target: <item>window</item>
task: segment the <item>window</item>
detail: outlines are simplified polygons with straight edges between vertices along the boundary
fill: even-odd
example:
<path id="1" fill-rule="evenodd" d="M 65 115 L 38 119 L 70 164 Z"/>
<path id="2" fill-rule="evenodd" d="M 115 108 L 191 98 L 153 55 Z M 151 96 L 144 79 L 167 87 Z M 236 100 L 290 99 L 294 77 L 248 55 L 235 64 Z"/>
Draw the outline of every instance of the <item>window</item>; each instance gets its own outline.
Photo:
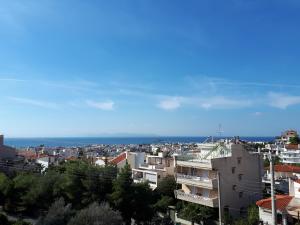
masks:
<path id="1" fill-rule="evenodd" d="M 243 196 L 243 192 L 239 192 L 239 198 L 242 198 Z"/>
<path id="2" fill-rule="evenodd" d="M 232 174 L 236 173 L 235 172 L 235 167 L 232 167 Z"/>
<path id="3" fill-rule="evenodd" d="M 239 181 L 243 180 L 242 179 L 242 175 L 244 174 L 239 174 L 238 177 Z"/>
<path id="4" fill-rule="evenodd" d="M 236 185 L 233 185 L 232 188 L 232 190 L 236 190 Z"/>
<path id="5" fill-rule="evenodd" d="M 239 157 L 237 159 L 237 163 L 240 164 L 241 164 L 241 159 L 243 158 Z"/>

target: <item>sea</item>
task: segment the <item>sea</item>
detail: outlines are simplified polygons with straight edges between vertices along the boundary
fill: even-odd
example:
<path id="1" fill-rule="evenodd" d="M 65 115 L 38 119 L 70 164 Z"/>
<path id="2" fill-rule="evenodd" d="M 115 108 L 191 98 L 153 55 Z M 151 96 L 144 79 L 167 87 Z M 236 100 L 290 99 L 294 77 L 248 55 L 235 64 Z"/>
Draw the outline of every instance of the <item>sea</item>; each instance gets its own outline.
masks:
<path id="1" fill-rule="evenodd" d="M 81 137 L 53 138 L 5 138 L 5 144 L 17 148 L 36 147 L 42 145 L 49 147 L 76 147 L 100 144 L 109 145 L 113 145 L 146 144 L 171 143 L 197 143 L 204 142 L 208 137 L 200 137 Z M 240 137 L 241 140 L 249 141 L 254 142 L 269 142 L 274 140 L 274 137 Z M 225 136 L 221 138 L 226 138 Z"/>

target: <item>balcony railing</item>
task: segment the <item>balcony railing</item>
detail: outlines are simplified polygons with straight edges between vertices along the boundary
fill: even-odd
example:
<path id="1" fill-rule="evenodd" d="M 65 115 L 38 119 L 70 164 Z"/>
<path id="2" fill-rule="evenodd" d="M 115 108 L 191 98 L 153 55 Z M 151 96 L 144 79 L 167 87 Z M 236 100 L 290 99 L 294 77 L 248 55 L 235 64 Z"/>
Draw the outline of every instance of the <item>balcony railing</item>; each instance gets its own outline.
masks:
<path id="1" fill-rule="evenodd" d="M 207 197 L 199 196 L 200 195 L 190 194 L 184 193 L 184 192 L 180 190 L 176 190 L 175 193 L 176 198 L 182 200 L 190 202 L 207 206 L 212 207 L 218 207 L 218 197 L 211 198 Z"/>
<path id="2" fill-rule="evenodd" d="M 177 183 L 185 184 L 202 187 L 211 189 L 215 188 L 213 187 L 217 188 L 217 176 L 215 175 L 213 175 L 209 177 L 203 177 L 188 175 L 177 173 Z"/>
<path id="3" fill-rule="evenodd" d="M 162 170 L 166 167 L 162 164 L 153 164 L 143 163 L 145 164 L 141 164 L 140 167 L 141 168 L 153 170 Z"/>
<path id="4" fill-rule="evenodd" d="M 178 156 L 177 159 L 176 164 L 179 166 L 188 167 L 201 168 L 208 169 L 212 169 L 212 165 L 211 160 L 205 159 L 200 159 L 192 156 L 186 155 L 184 156 Z"/>

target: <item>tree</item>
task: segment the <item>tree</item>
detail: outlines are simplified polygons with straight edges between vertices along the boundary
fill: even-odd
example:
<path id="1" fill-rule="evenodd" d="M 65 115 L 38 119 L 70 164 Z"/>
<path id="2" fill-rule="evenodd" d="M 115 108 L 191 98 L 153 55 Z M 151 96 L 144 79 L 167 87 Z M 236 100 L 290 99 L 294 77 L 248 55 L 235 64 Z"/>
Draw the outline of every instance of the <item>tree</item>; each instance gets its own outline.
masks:
<path id="1" fill-rule="evenodd" d="M 113 192 L 111 196 L 112 203 L 115 208 L 120 211 L 123 219 L 126 225 L 130 225 L 131 223 L 131 219 L 133 215 L 133 211 L 131 207 L 132 205 L 132 191 L 133 193 L 132 185 L 133 181 L 131 175 L 131 171 L 130 167 L 128 163 L 126 163 L 126 164 L 119 174 L 113 185 Z"/>
<path id="2" fill-rule="evenodd" d="M 150 222 L 154 215 L 154 209 L 152 205 L 154 204 L 155 200 L 152 195 L 152 191 L 150 188 L 148 183 L 140 183 L 136 184 L 133 184 L 132 189 L 133 190 L 132 195 L 132 200 L 131 205 L 132 203 L 131 209 L 133 213 L 132 217 L 137 225 Z"/>
<path id="3" fill-rule="evenodd" d="M 176 190 L 176 182 L 174 177 L 172 176 L 168 176 L 164 178 L 158 183 L 157 189 L 156 189 L 158 193 L 162 195 L 167 196 L 174 198 L 175 198 L 174 194 L 174 190 Z"/>
<path id="4" fill-rule="evenodd" d="M 49 209 L 48 213 L 47 214 L 44 218 L 40 218 L 38 222 L 37 221 L 37 225 L 63 225 L 67 224 L 67 223 L 71 217 L 72 213 L 71 206 L 70 204 L 65 205 L 65 202 L 63 198 L 60 198 L 53 203 Z"/>
<path id="5" fill-rule="evenodd" d="M 257 206 L 255 205 L 250 206 L 248 209 L 248 214 L 247 212 L 248 219 L 247 217 L 249 225 L 254 225 L 258 223 L 259 219 L 259 211 Z"/>
<path id="6" fill-rule="evenodd" d="M 75 217 L 72 218 L 68 224 L 69 225 L 121 225 L 122 223 L 122 218 L 119 212 L 112 210 L 107 203 L 104 203 L 100 205 L 97 204 L 99 203 L 92 203 L 89 207 L 82 210 L 77 213 Z"/>
<path id="7" fill-rule="evenodd" d="M 168 196 L 162 196 L 155 204 L 154 206 L 155 210 L 160 212 L 162 213 L 166 213 L 168 209 L 168 207 L 174 203 L 174 199 Z"/>
<path id="8" fill-rule="evenodd" d="M 196 222 L 197 223 L 202 223 L 203 221 L 204 225 L 206 221 L 213 216 L 214 211 L 212 208 L 205 206 L 200 205 L 193 203 L 188 203 L 188 204 L 184 206 L 184 207 L 180 213 L 180 217 L 182 217 L 186 219 L 191 221 L 192 223 Z"/>

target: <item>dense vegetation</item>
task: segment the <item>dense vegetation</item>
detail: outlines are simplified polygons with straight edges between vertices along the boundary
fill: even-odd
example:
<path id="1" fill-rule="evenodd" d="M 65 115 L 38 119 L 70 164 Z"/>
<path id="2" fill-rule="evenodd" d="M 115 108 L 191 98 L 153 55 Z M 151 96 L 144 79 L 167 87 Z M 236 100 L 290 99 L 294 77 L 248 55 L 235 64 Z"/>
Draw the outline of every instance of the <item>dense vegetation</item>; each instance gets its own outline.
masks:
<path id="1" fill-rule="evenodd" d="M 128 164 L 118 174 L 117 168 L 113 166 L 100 167 L 91 165 L 83 161 L 79 160 L 69 162 L 50 168 L 43 174 L 30 172 L 22 173 L 9 177 L 2 173 L 0 175 L 0 202 L 5 213 L 21 216 L 27 216 L 39 218 L 38 225 L 62 225 L 66 224 L 71 225 L 89 224 L 94 225 L 95 221 L 99 221 L 95 224 L 130 224 L 133 219 L 137 225 L 142 224 L 161 224 L 162 220 L 169 219 L 156 216 L 160 212 L 166 215 L 169 205 L 174 203 L 175 201 L 173 192 L 176 184 L 173 177 L 169 177 L 160 183 L 156 191 L 152 191 L 147 183 L 134 184 L 131 175 L 131 170 Z"/>
<path id="2" fill-rule="evenodd" d="M 28 217 L 37 219 L 37 225 L 118 225 L 122 224 L 129 225 L 133 222 L 137 225 L 157 225 L 162 224 L 169 225 L 173 224 L 170 218 L 169 205 L 176 206 L 179 217 L 198 223 L 207 221 L 211 219 L 217 220 L 218 216 L 218 210 L 199 205 L 175 200 L 174 191 L 176 188 L 176 183 L 173 176 L 165 177 L 159 184 L 155 191 L 152 191 L 147 183 L 133 183 L 130 166 L 128 164 L 118 172 L 115 166 L 100 167 L 92 165 L 82 160 L 65 162 L 58 166 L 52 167 L 42 174 L 38 173 L 30 172 L 19 173 L 9 177 L 0 172 L 0 203 L 3 213 L 12 215 L 16 218 L 21 218 Z M 248 211 L 252 213 L 247 218 L 236 222 L 236 224 L 243 224 L 252 225 L 253 217 L 256 222 L 258 215 L 252 209 Z M 0 224 L 15 225 L 25 225 L 28 224 L 21 220 L 13 222 L 8 221 L 5 215 L 0 214 Z"/>

